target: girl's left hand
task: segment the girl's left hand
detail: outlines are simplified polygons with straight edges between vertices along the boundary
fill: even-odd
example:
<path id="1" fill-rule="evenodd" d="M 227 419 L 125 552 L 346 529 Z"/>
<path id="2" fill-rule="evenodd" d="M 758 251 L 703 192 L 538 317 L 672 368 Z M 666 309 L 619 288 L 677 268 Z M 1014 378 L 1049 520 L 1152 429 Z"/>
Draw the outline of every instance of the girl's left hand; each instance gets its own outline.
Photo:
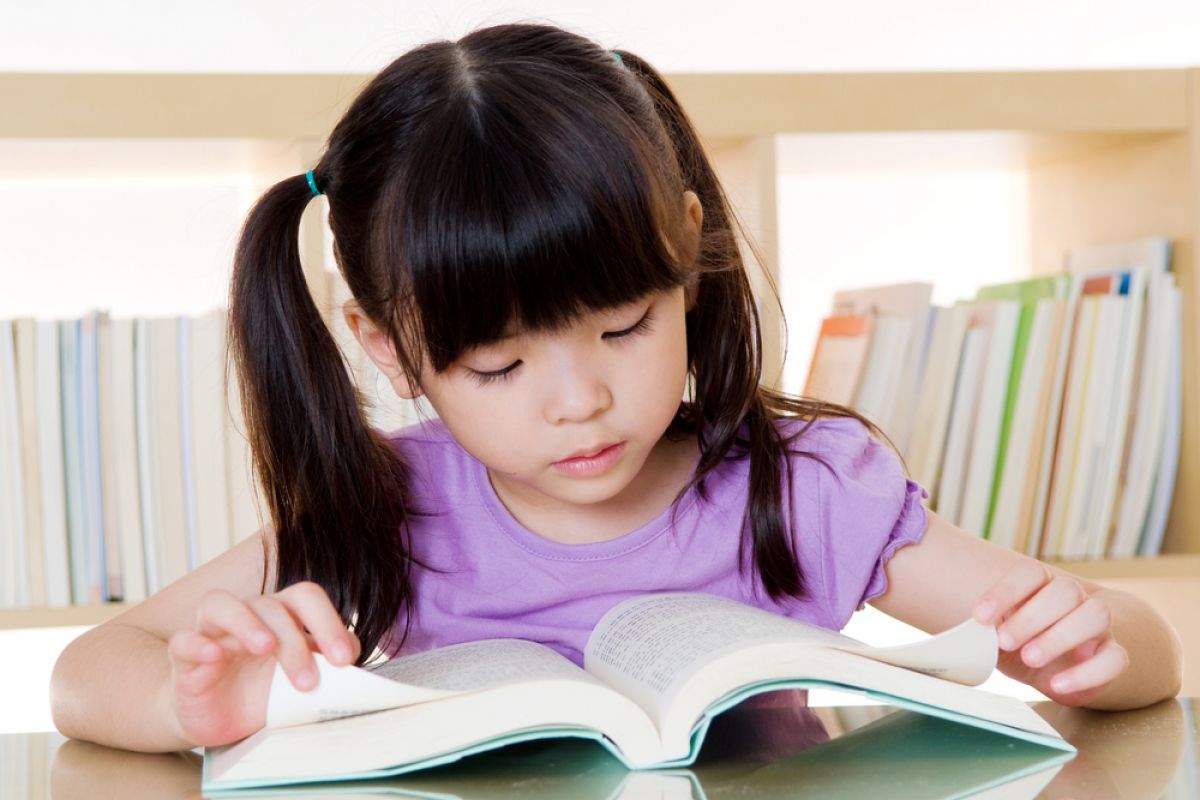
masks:
<path id="1" fill-rule="evenodd" d="M 1080 580 L 1054 571 L 1039 561 L 1024 558 L 980 597 L 972 614 L 979 623 L 996 625 L 1001 650 L 998 668 L 1007 675 L 1035 687 L 1054 701 L 1064 705 L 1076 706 L 1088 703 L 1129 666 L 1126 650 L 1112 638 L 1110 610 L 1103 600 L 1089 593 Z"/>

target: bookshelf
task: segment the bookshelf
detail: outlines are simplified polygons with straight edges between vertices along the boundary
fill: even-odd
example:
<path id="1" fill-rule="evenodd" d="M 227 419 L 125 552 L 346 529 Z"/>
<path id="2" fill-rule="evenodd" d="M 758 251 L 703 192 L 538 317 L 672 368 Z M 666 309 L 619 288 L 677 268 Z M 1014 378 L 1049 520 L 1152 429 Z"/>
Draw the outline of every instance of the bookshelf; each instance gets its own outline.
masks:
<path id="1" fill-rule="evenodd" d="M 1065 565 L 1083 575 L 1110 582 L 1200 583 L 1200 336 L 1196 327 L 1200 176 L 1200 69 L 1029 72 L 858 74 L 680 74 L 667 77 L 702 134 L 770 273 L 778 275 L 778 232 L 775 227 L 776 135 L 794 133 L 933 132 L 952 135 L 987 132 L 1008 138 L 1030 173 L 1030 261 L 1036 273 L 1058 271 L 1065 247 L 1153 234 L 1167 235 L 1175 242 L 1174 266 L 1184 298 L 1183 430 L 1177 487 L 1162 558 L 1133 564 L 1108 561 Z M 285 140 L 297 145 L 297 173 L 319 154 L 320 142 L 369 75 L 0 74 L 0 94 L 9 112 L 0 117 L 0 138 L 41 139 L 172 138 Z M 0 611 L 0 627 L 83 624 L 112 616 L 118 608 Z M 322 259 L 319 215 L 308 214 L 304 225 L 305 265 L 319 306 L 336 293 Z M 765 318 L 766 377 L 778 379 L 782 346 L 776 317 Z"/>

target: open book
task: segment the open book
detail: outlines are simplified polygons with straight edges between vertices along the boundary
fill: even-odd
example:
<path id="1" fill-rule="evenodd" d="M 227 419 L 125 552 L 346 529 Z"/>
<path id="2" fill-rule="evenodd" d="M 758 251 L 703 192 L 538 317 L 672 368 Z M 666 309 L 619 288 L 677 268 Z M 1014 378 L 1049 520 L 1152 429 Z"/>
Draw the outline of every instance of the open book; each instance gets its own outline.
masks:
<path id="1" fill-rule="evenodd" d="M 202 786 L 205 794 L 250 787 L 395 775 L 442 764 L 519 741 L 556 737 L 594 738 L 631 769 L 686 766 L 694 761 L 712 717 L 753 695 L 786 688 L 829 687 L 863 694 L 902 707 L 1069 752 L 1074 749 L 1023 702 L 972 688 L 990 675 L 998 654 L 994 629 L 969 621 L 949 631 L 910 645 L 875 649 L 843 635 L 711 595 L 667 593 L 640 596 L 618 604 L 601 619 L 586 642 L 584 670 L 550 648 L 521 640 L 492 640 L 467 643 L 393 659 L 370 670 L 333 667 L 317 656 L 321 675 L 317 690 L 298 693 L 278 669 L 272 686 L 266 728 L 240 742 L 206 750 Z"/>

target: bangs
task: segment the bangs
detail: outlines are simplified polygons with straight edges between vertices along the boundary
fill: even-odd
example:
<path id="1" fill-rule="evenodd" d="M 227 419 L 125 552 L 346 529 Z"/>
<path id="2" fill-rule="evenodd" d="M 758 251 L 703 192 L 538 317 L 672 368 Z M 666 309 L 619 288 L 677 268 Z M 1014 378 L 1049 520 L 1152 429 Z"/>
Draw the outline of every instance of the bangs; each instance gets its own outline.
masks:
<path id="1" fill-rule="evenodd" d="M 554 96 L 552 92 L 523 91 L 520 97 L 506 97 L 503 86 L 489 88 L 487 103 L 479 99 L 479 92 L 467 92 L 435 113 L 413 143 L 418 152 L 437 152 L 442 156 L 411 164 L 398 182 L 393 208 L 400 225 L 380 225 L 377 230 L 396 230 L 396 239 L 385 246 L 401 284 L 397 286 L 398 308 L 419 309 L 419 319 L 405 313 L 407 332 L 423 345 L 435 370 L 443 371 L 465 351 L 515 332 L 536 332 L 561 329 L 587 313 L 630 303 L 648 294 L 687 284 L 691 272 L 676 241 L 682 206 L 682 188 L 664 185 L 663 168 L 649 164 L 636 128 L 610 109 L 590 117 L 567 113 L 560 84 L 558 103 L 537 100 Z"/>

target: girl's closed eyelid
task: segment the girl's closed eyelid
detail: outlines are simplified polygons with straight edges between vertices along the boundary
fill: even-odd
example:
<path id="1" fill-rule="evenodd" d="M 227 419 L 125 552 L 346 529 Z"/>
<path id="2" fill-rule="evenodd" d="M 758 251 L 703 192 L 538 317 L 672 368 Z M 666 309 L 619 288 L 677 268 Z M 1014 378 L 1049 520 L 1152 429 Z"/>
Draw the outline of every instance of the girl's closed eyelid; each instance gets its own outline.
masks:
<path id="1" fill-rule="evenodd" d="M 466 367 L 467 374 L 480 385 L 484 386 L 497 381 L 507 380 L 520 365 L 521 361 L 519 360 L 499 370 L 491 371 L 479 371 Z"/>
<path id="2" fill-rule="evenodd" d="M 494 382 L 508 380 L 522 363 L 520 359 L 501 369 L 490 371 L 482 371 L 468 367 L 464 367 L 468 375 L 481 386 L 485 386 Z M 653 316 L 651 306 L 633 326 L 617 331 L 610 331 L 603 333 L 601 338 L 608 340 L 620 340 L 649 332 L 652 326 Z"/>
<path id="3" fill-rule="evenodd" d="M 617 331 L 606 332 L 602 334 L 602 338 L 611 339 L 621 339 L 633 335 L 647 332 L 650 329 L 653 319 L 651 306 L 635 324 L 627 328 Z"/>

